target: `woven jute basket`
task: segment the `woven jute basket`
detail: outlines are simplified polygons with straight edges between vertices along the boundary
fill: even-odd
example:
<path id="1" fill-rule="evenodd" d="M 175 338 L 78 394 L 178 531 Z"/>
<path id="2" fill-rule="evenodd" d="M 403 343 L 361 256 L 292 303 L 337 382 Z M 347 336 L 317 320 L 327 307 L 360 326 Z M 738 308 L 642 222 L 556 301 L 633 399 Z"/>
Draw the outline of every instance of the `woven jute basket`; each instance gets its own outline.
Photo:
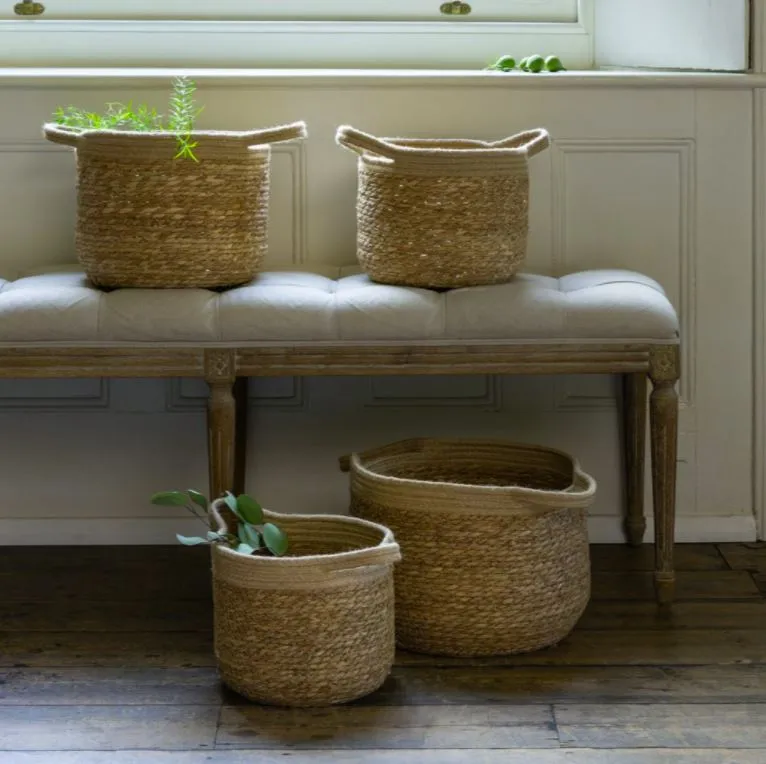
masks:
<path id="1" fill-rule="evenodd" d="M 403 560 L 395 572 L 397 642 L 402 648 L 433 654 L 459 656 L 497 655 L 531 651 L 556 644 L 574 628 L 590 597 L 590 565 L 585 511 L 593 499 L 597 485 L 569 455 L 551 449 L 496 441 L 423 439 L 399 442 L 341 460 L 341 467 L 351 469 L 351 514 L 390 526 L 402 548 Z"/>
<path id="2" fill-rule="evenodd" d="M 304 122 L 251 132 L 196 131 L 191 134 L 196 159 L 177 158 L 177 136 L 173 133 L 96 130 L 74 131 L 55 124 L 43 125 L 46 139 L 77 149 L 77 218 L 75 242 L 78 259 L 90 280 L 101 288 L 141 287 L 150 288 L 220 288 L 245 283 L 256 276 L 267 249 L 270 144 L 302 138 L 306 135 Z"/>
<path id="3" fill-rule="evenodd" d="M 429 288 L 451 288 L 507 282 L 518 271 L 526 256 L 528 229 L 529 185 L 528 159 L 549 146 L 549 134 L 543 129 L 534 129 L 494 143 L 473 140 L 378 138 L 342 125 L 336 135 L 337 143 L 358 153 L 357 256 L 362 268 L 374 282 Z"/>
<path id="4" fill-rule="evenodd" d="M 395 653 L 393 567 L 400 559 L 399 547 L 389 529 L 370 522 L 346 516 L 311 515 L 287 515 L 265 512 L 266 518 L 278 524 L 288 534 L 288 556 L 277 557 L 241 554 L 222 544 L 215 545 L 212 553 L 215 652 L 221 679 L 235 691 L 258 703 L 296 707 L 321 706 L 347 702 L 375 691 L 389 675 Z M 219 530 L 225 532 L 226 525 L 214 503 L 211 511 Z"/>

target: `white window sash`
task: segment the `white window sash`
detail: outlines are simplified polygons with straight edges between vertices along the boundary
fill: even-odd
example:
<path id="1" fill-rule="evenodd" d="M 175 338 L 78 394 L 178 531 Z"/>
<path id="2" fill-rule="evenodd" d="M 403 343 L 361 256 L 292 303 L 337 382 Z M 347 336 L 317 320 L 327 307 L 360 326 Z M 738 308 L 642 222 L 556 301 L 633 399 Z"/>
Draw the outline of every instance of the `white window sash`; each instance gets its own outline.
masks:
<path id="1" fill-rule="evenodd" d="M 549 22 L 577 22 L 577 0 L 468 0 L 471 10 L 470 14 L 458 18 L 443 15 L 439 10 L 443 0 L 45 0 L 45 13 L 38 18 L 49 20 L 114 20 L 118 19 L 141 20 L 266 20 L 277 21 L 320 20 L 343 21 L 407 20 L 465 22 L 476 21 Z M 0 0 L 0 18 L 7 19 L 16 18 L 12 8 L 17 0 Z"/>
<path id="2" fill-rule="evenodd" d="M 569 69 L 591 68 L 593 61 L 593 0 L 577 0 L 577 21 L 564 22 L 499 22 L 458 20 L 454 21 L 316 21 L 152 20 L 58 20 L 43 16 L 32 20 L 0 19 L 0 67 L 213 67 L 268 68 L 472 69 L 479 70 L 506 53 L 519 58 L 537 53 L 558 55 Z M 100 0 L 104 3 L 124 3 L 130 0 Z M 45 0 L 48 8 L 63 0 Z M 219 4 L 237 0 L 211 0 Z M 487 0 L 473 0 L 474 5 Z"/>

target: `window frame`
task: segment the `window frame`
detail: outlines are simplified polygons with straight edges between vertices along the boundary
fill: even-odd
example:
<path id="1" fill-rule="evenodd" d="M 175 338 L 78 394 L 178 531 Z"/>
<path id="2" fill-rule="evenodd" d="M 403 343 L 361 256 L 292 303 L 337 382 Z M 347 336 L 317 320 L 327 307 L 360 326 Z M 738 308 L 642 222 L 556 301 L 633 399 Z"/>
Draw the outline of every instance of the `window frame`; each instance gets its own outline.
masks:
<path id="1" fill-rule="evenodd" d="M 160 4 L 155 0 L 46 0 L 44 13 L 37 18 L 41 20 L 193 20 L 217 21 L 234 20 L 245 21 L 387 21 L 410 20 L 452 22 L 490 21 L 571 23 L 577 21 L 577 0 L 468 0 L 472 10 L 468 16 L 457 18 L 441 14 L 439 10 L 442 0 L 380 0 L 375 3 L 353 0 L 163 0 Z M 17 17 L 12 10 L 16 0 L 2 0 L 6 5 L 0 7 L 0 18 L 12 19 Z"/>
<path id="2" fill-rule="evenodd" d="M 132 20 L 52 20 L 44 16 L 27 19 L 0 19 L 0 67 L 51 67 L 120 68 L 124 67 L 354 69 L 481 69 L 502 54 L 511 54 L 519 58 L 536 53 L 558 55 L 569 69 L 590 69 L 594 61 L 593 17 L 595 0 L 577 0 L 577 22 L 466 21 L 470 16 L 453 21 L 340 21 Z"/>

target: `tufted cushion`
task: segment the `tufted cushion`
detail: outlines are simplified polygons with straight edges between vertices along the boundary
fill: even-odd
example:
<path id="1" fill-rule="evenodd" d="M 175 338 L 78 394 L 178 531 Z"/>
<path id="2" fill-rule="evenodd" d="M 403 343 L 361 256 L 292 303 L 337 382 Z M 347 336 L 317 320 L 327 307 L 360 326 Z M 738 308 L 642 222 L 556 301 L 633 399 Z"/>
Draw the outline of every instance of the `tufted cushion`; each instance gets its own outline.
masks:
<path id="1" fill-rule="evenodd" d="M 317 271 L 268 271 L 249 284 L 220 293 L 201 289 L 175 290 L 128 289 L 102 292 L 92 287 L 79 270 L 59 267 L 33 273 L 13 281 L 0 281 L 0 345 L 24 343 L 62 344 L 191 343 L 201 345 L 220 343 L 242 346 L 273 342 L 338 341 L 434 342 L 456 340 L 525 341 L 628 340 L 677 341 L 678 329 L 676 314 L 660 286 L 649 277 L 626 271 L 584 271 L 560 279 L 523 273 L 508 284 L 440 291 L 377 285 L 361 274 L 341 275 L 347 270 L 321 266 Z"/>

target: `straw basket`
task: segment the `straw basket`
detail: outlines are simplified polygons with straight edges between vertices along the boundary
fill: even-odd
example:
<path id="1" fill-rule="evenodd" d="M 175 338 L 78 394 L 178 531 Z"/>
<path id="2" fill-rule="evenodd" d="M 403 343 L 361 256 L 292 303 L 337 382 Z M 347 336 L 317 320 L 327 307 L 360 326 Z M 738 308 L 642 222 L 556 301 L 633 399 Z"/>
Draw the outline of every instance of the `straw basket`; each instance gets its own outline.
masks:
<path id="1" fill-rule="evenodd" d="M 266 518 L 277 523 L 287 534 L 290 546 L 287 557 L 245 556 L 220 543 L 213 548 L 214 641 L 219 672 L 224 683 L 251 700 L 268 704 L 291 706 L 321 706 L 351 701 L 378 689 L 389 673 L 395 656 L 393 566 L 401 556 L 391 531 L 379 525 L 354 518 L 322 515 L 281 515 L 265 511 Z M 215 504 L 211 510 L 220 531 L 227 528 Z"/>
<path id="2" fill-rule="evenodd" d="M 192 132 L 197 160 L 177 158 L 177 136 L 173 133 L 96 130 L 75 131 L 50 123 L 43 127 L 47 140 L 76 148 L 78 174 L 76 242 L 77 256 L 90 280 L 98 287 L 210 288 L 231 286 L 247 282 L 256 275 L 267 248 L 270 144 L 306 137 L 305 124 L 296 124 L 250 132 Z"/>
<path id="3" fill-rule="evenodd" d="M 492 441 L 408 440 L 353 456 L 341 465 L 351 469 L 351 514 L 391 527 L 402 549 L 403 561 L 396 571 L 396 642 L 404 648 L 427 653 L 458 656 L 499 655 L 530 651 L 556 644 L 572 630 L 590 598 L 590 571 L 585 509 L 592 501 L 597 486 L 567 454 L 545 448 Z"/>
<path id="4" fill-rule="evenodd" d="M 360 265 L 374 282 L 429 288 L 452 288 L 505 282 L 511 279 L 525 260 L 528 228 L 529 184 L 528 159 L 549 146 L 549 134 L 543 129 L 531 130 L 494 143 L 472 140 L 377 138 L 344 125 L 337 130 L 336 142 L 358 153 L 357 254 Z"/>

